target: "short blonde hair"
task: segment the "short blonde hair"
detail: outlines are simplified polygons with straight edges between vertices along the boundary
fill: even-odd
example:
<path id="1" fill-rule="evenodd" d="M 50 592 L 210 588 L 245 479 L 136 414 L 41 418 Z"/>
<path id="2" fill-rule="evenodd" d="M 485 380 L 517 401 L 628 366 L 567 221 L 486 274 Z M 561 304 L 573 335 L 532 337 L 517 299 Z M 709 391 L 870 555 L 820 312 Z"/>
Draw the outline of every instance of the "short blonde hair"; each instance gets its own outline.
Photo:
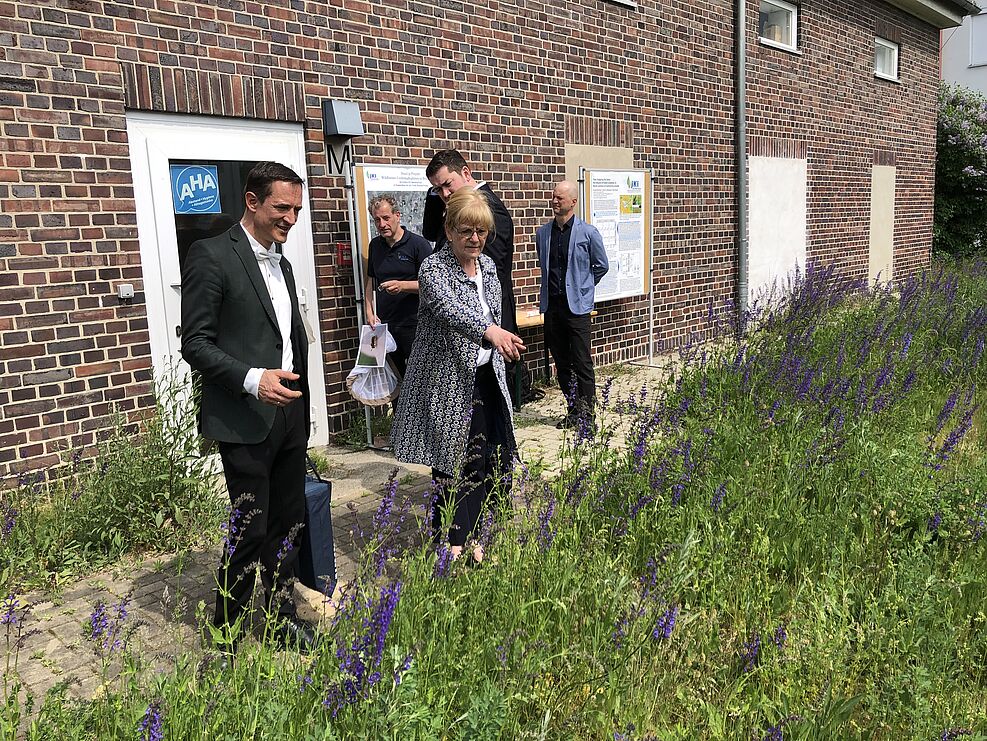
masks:
<path id="1" fill-rule="evenodd" d="M 463 187 L 451 196 L 446 204 L 445 221 L 446 228 L 456 230 L 466 227 L 482 229 L 492 233 L 494 226 L 494 221 L 492 213 L 486 198 L 483 194 L 473 188 Z"/>

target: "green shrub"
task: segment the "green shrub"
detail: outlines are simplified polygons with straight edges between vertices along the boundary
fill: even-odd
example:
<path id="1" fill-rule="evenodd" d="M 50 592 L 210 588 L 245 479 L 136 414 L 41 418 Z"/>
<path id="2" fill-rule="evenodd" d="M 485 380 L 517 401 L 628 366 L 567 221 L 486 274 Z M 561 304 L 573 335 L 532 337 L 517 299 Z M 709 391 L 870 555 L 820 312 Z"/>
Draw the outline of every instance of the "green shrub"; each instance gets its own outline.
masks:
<path id="1" fill-rule="evenodd" d="M 56 585 L 70 576 L 111 563 L 121 555 L 151 549 L 168 551 L 187 547 L 199 541 L 204 530 L 213 530 L 222 513 L 209 471 L 212 461 L 201 456 L 192 401 L 183 377 L 173 370 L 160 375 L 155 384 L 155 409 L 138 423 L 130 423 L 119 413 L 114 426 L 92 456 L 85 459 L 79 450 L 67 454 L 64 467 L 21 475 L 17 485 L 0 493 L 0 512 L 4 517 L 0 547 L 0 593 L 31 586 Z"/>
<path id="2" fill-rule="evenodd" d="M 938 101 L 937 150 L 934 232 L 933 246 L 936 251 L 956 256 L 963 256 L 985 251 L 984 237 L 987 232 L 987 99 L 980 93 L 960 86 L 942 83 Z"/>

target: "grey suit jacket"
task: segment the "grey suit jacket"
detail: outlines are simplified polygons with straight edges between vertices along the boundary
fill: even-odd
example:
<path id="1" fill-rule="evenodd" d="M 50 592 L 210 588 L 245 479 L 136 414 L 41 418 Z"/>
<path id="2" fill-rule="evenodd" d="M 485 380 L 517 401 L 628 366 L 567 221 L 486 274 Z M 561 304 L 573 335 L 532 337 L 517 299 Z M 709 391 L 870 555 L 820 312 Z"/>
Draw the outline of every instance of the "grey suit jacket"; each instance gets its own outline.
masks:
<path id="1" fill-rule="evenodd" d="M 255 255 L 241 226 L 237 224 L 223 234 L 196 242 L 190 247 L 182 272 L 182 356 L 202 377 L 200 425 L 203 436 L 221 442 L 251 444 L 263 441 L 271 430 L 277 407 L 259 401 L 243 390 L 243 381 L 250 367 L 281 368 L 282 340 L 272 302 Z M 291 299 L 291 335 L 295 369 L 301 375 L 306 431 L 309 427 L 310 408 L 308 384 L 306 376 L 308 343 L 298 304 L 294 278 L 290 263 L 283 257 L 280 263 Z"/>

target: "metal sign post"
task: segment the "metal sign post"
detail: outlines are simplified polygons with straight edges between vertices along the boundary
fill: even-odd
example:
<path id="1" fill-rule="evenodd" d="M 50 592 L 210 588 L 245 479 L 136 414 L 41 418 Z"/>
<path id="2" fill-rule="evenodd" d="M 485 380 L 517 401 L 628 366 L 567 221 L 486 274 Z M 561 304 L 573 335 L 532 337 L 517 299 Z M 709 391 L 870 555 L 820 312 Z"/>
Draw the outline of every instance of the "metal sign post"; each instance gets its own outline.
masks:
<path id="1" fill-rule="evenodd" d="M 347 202 L 351 255 L 358 321 L 357 330 L 359 334 L 366 321 L 364 309 L 365 293 L 366 288 L 363 284 L 363 272 L 361 268 L 361 253 L 358 241 L 356 207 L 356 198 L 354 180 L 354 165 L 350 163 L 344 170 L 344 185 Z M 372 418 L 370 407 L 364 404 L 364 410 L 367 440 L 368 447 L 373 447 Z"/>

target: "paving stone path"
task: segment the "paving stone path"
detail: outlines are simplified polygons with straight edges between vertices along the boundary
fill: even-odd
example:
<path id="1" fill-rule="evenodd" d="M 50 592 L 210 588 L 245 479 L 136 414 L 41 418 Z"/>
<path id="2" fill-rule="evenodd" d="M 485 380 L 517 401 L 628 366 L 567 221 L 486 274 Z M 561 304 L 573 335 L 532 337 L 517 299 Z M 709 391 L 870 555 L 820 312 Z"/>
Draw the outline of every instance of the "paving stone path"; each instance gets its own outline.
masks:
<path id="1" fill-rule="evenodd" d="M 204 644 L 198 627 L 212 610 L 215 569 L 219 556 L 219 547 L 179 554 L 158 554 L 138 560 L 124 560 L 110 569 L 78 580 L 55 594 L 36 593 L 23 596 L 20 602 L 33 604 L 25 624 L 29 634 L 17 656 L 17 671 L 25 688 L 37 698 L 59 683 L 65 683 L 69 696 L 90 697 L 101 687 L 100 660 L 81 632 L 97 602 L 112 605 L 126 598 L 130 617 L 138 626 L 129 640 L 130 647 L 137 646 L 143 655 L 164 666 L 179 653 L 198 650 Z M 329 447 L 324 450 L 331 466 L 327 476 L 333 481 L 333 519 L 338 577 L 342 583 L 353 578 L 385 484 L 392 470 L 397 467 L 402 495 L 420 498 L 429 481 L 429 469 L 398 463 L 390 452 Z M 565 406 L 557 388 L 548 388 L 543 400 L 525 406 L 515 419 L 522 459 L 531 462 L 540 460 L 550 476 L 557 464 L 564 433 L 555 428 Z M 646 367 L 621 366 L 615 378 L 613 394 L 625 394 L 662 375 L 664 370 Z M 300 617 L 310 620 L 325 618 L 331 606 L 319 593 L 302 588 L 296 595 Z M 613 368 L 600 371 L 600 383 L 606 376 Z"/>

